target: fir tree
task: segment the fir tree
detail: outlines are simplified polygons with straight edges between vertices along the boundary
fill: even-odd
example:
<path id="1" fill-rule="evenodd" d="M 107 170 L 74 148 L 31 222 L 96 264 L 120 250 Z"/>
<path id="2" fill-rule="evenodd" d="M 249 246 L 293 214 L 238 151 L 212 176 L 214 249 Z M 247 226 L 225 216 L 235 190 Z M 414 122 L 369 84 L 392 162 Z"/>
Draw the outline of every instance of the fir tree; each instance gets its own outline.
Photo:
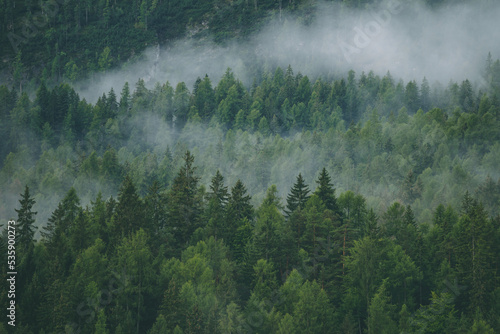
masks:
<path id="1" fill-rule="evenodd" d="M 137 193 L 137 190 L 130 177 L 127 175 L 123 182 L 118 195 L 118 202 L 112 224 L 114 229 L 115 237 L 119 238 L 126 237 L 136 232 L 139 228 L 143 227 L 142 224 L 144 216 L 143 204 L 142 201 Z"/>
<path id="2" fill-rule="evenodd" d="M 288 217 L 296 210 L 301 210 L 305 207 L 305 203 L 306 203 L 309 197 L 308 195 L 310 191 L 303 178 L 300 172 L 298 176 L 296 182 L 292 188 L 289 195 L 287 197 L 287 203 L 285 213 Z"/>
<path id="3" fill-rule="evenodd" d="M 339 215 L 339 211 L 336 197 L 335 196 L 335 189 L 331 182 L 331 178 L 327 172 L 326 168 L 323 168 L 317 181 L 318 186 L 315 192 L 324 204 L 326 208 Z"/>
<path id="4" fill-rule="evenodd" d="M 382 284 L 377 291 L 377 292 L 372 299 L 368 311 L 368 334 L 378 334 L 380 333 L 389 334 L 393 333 L 396 334 L 398 331 L 397 325 L 393 319 L 394 310 L 394 306 L 390 304 L 390 298 L 387 294 L 385 285 L 388 283 L 385 279 Z"/>
<path id="5" fill-rule="evenodd" d="M 196 167 L 193 166 L 194 158 L 188 150 L 184 157 L 184 164 L 175 178 L 170 192 L 169 199 L 170 204 L 168 213 L 169 221 L 175 232 L 175 239 L 180 245 L 184 245 L 189 239 L 192 234 L 199 226 L 201 207 L 201 201 L 197 192 L 199 177 L 195 175 Z"/>
<path id="6" fill-rule="evenodd" d="M 17 229 L 18 241 L 21 248 L 27 251 L 33 247 L 33 240 L 35 231 L 38 227 L 34 226 L 35 220 L 34 216 L 38 213 L 31 210 L 36 201 L 30 196 L 29 188 L 26 184 L 24 194 L 21 194 L 21 199 L 18 201 L 21 205 L 20 209 L 15 209 L 18 215 L 17 224 Z"/>
<path id="7" fill-rule="evenodd" d="M 229 198 L 227 206 L 227 217 L 236 222 L 240 221 L 245 218 L 250 221 L 254 220 L 253 219 L 253 208 L 250 203 L 251 197 L 247 194 L 247 190 L 245 186 L 241 180 L 238 180 L 231 190 L 231 195 Z"/>
<path id="8" fill-rule="evenodd" d="M 68 236 L 71 248 L 74 254 L 78 254 L 81 251 L 88 247 L 90 243 L 88 231 L 88 218 L 82 208 L 79 208 L 78 214 L 74 222 L 74 225 L 70 232 Z"/>
<path id="9" fill-rule="evenodd" d="M 224 179 L 218 169 L 212 180 L 210 187 L 210 192 L 208 195 L 208 207 L 206 211 L 206 220 L 208 223 L 207 227 L 209 235 L 214 236 L 216 240 L 218 236 L 228 237 L 235 232 L 233 231 L 228 231 L 225 225 L 220 226 L 225 219 L 225 212 L 229 194 L 226 186 L 224 186 Z"/>
<path id="10" fill-rule="evenodd" d="M 166 212 L 165 203 L 166 205 L 166 198 L 162 192 L 159 182 L 155 180 L 152 184 L 148 189 L 148 192 L 145 198 L 145 210 L 146 218 L 145 227 L 147 232 L 151 235 L 158 235 L 166 226 L 167 217 Z"/>

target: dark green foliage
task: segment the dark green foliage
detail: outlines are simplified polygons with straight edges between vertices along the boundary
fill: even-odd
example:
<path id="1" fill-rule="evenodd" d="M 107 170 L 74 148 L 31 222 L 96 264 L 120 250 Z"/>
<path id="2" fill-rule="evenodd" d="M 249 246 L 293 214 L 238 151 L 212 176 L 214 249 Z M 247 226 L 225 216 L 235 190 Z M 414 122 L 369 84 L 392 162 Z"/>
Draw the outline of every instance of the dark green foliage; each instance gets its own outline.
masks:
<path id="1" fill-rule="evenodd" d="M 382 333 L 390 334 L 393 333 L 398 333 L 396 324 L 393 318 L 394 316 L 394 306 L 390 304 L 390 300 L 387 294 L 385 285 L 386 285 L 385 279 L 382 284 L 378 289 L 376 293 L 372 299 L 368 311 L 368 323 L 367 325 L 369 334 Z"/>
<path id="2" fill-rule="evenodd" d="M 404 99 L 406 108 L 407 108 L 410 113 L 415 113 L 420 107 L 421 106 L 419 93 L 417 85 L 415 81 L 410 81 L 406 86 Z"/>
<path id="3" fill-rule="evenodd" d="M 281 206 L 280 200 L 277 196 L 277 191 L 276 186 L 272 185 L 267 191 L 265 199 L 257 211 L 257 217 L 254 232 L 253 241 L 260 258 L 270 261 L 276 264 L 277 262 L 278 254 L 280 243 L 280 232 L 284 223 L 284 218 L 280 212 Z"/>
<path id="4" fill-rule="evenodd" d="M 307 201 L 309 197 L 308 195 L 310 191 L 309 190 L 300 172 L 297 177 L 296 182 L 290 191 L 290 193 L 287 197 L 287 203 L 286 207 L 285 212 L 288 217 L 296 210 L 303 210 Z"/>
<path id="5" fill-rule="evenodd" d="M 216 107 L 215 102 L 215 97 L 211 82 L 207 75 L 203 80 L 199 79 L 196 81 L 195 86 L 193 91 L 194 97 L 194 106 L 197 108 L 199 116 L 205 121 L 209 121 L 214 112 Z"/>
<path id="6" fill-rule="evenodd" d="M 20 208 L 15 210 L 17 212 L 18 216 L 16 223 L 17 225 L 17 230 L 16 232 L 18 245 L 21 247 L 22 251 L 27 253 L 32 251 L 36 226 L 34 226 L 35 220 L 35 215 L 38 213 L 31 210 L 36 201 L 30 196 L 29 188 L 26 184 L 24 194 L 21 194 L 21 199 L 19 200 Z M 16 229 L 15 225 L 13 229 Z"/>
<path id="7" fill-rule="evenodd" d="M 188 150 L 184 157 L 184 163 L 173 182 L 172 188 L 169 195 L 169 209 L 168 214 L 169 224 L 173 227 L 175 239 L 181 248 L 189 239 L 192 233 L 199 227 L 201 210 L 201 200 L 198 193 L 198 185 L 199 177 L 195 176 L 196 167 L 193 166 L 194 158 Z"/>
<path id="8" fill-rule="evenodd" d="M 113 89 L 102 95 L 94 106 L 85 102 L 66 84 L 42 81 L 32 101 L 25 91 L 28 56 L 24 50 L 18 57 L 15 89 L 0 86 L 0 126 L 6 136 L 0 147 L 0 184 L 8 195 L 0 197 L 0 215 L 18 215 L 18 317 L 20 332 L 67 332 L 74 322 L 83 332 L 112 333 L 210 333 L 243 332 L 289 333 L 500 332 L 499 252 L 500 230 L 498 214 L 499 101 L 492 91 L 480 95 L 468 80 L 431 94 L 425 79 L 419 90 L 415 81 L 396 83 L 389 73 L 381 79 L 372 72 L 335 79 L 317 79 L 278 68 L 258 75 L 250 90 L 229 69 L 214 88 L 207 76 L 196 81 L 192 93 L 182 81 L 174 89 L 168 82 L 151 88 L 141 79 L 132 92 L 126 83 L 119 99 Z M 93 34 L 91 25 L 99 23 L 112 34 L 117 27 L 134 23 L 134 44 L 144 36 L 160 39 L 177 32 L 155 30 L 168 24 L 180 32 L 185 30 L 182 8 L 190 12 L 195 23 L 202 8 L 216 11 L 220 17 L 207 28 L 225 32 L 223 15 L 243 10 L 227 21 L 229 28 L 255 18 L 256 12 L 275 6 L 279 2 L 185 3 L 140 1 L 133 4 L 92 3 L 62 5 L 67 26 L 74 10 L 83 35 Z M 99 41 L 95 49 L 81 56 L 96 70 L 108 71 L 123 51 Z M 63 54 L 61 43 L 49 66 L 55 77 L 70 79 L 87 67 Z M 312 195 L 304 180 L 312 180 L 320 169 Z M 280 197 L 295 180 L 284 208 Z M 8 251 L 7 231 L 1 236 L 1 250 Z M 3 304 L 7 301 L 7 284 L 3 284 L 0 295 Z M 50 22 L 56 36 L 60 23 Z M 496 62 L 491 61 L 487 71 L 494 72 Z M 301 171 L 296 180 L 289 173 Z M 461 209 L 460 196 L 467 190 Z M 287 5 L 306 6 L 302 1 Z M 130 7 L 130 14 L 119 10 Z M 56 195 L 67 192 L 63 200 Z"/>
<path id="9" fill-rule="evenodd" d="M 218 169 L 212 180 L 210 187 L 210 191 L 208 194 L 208 200 L 207 209 L 205 214 L 207 223 L 207 230 L 208 235 L 213 236 L 217 241 L 217 237 L 223 237 L 225 241 L 230 243 L 231 236 L 234 232 L 227 227 L 224 223 L 230 219 L 234 219 L 234 217 L 226 218 L 226 210 L 229 194 L 226 186 L 224 186 L 224 179 Z"/>
<path id="10" fill-rule="evenodd" d="M 453 229 L 454 251 L 457 257 L 457 263 L 456 268 L 459 279 L 461 283 L 467 286 L 467 291 L 460 296 L 459 305 L 462 306 L 466 304 L 470 310 L 474 310 L 479 309 L 483 314 L 490 303 L 491 294 L 486 291 L 492 291 L 495 285 L 494 280 L 494 274 L 497 270 L 494 266 L 499 261 L 493 261 L 495 249 L 495 229 L 490 218 L 489 220 L 482 204 L 471 198 L 466 194 L 463 200 L 463 213 L 458 222 Z"/>
<path id="11" fill-rule="evenodd" d="M 90 321 L 80 324 L 82 330 L 109 333 L 111 328 L 124 331 L 125 326 L 135 332 L 181 332 L 188 333 L 223 332 L 227 329 L 245 328 L 251 316 L 262 316 L 261 328 L 269 332 L 328 333 L 335 324 L 345 332 L 391 333 L 412 332 L 438 333 L 463 328 L 476 332 L 492 332 L 497 324 L 493 311 L 497 306 L 496 293 L 485 293 L 498 290 L 495 275 L 498 233 L 494 220 L 488 219 L 483 207 L 467 193 L 462 201 L 462 213 L 459 219 L 451 207 L 438 206 L 435 211 L 432 230 L 417 224 L 412 207 L 394 203 L 383 216 L 382 230 L 378 226 L 378 219 L 373 210 L 367 211 L 364 197 L 350 192 L 341 194 L 336 204 L 343 213 L 341 222 L 319 195 L 322 183 L 301 209 L 294 209 L 287 222 L 281 213 L 283 207 L 275 186 L 269 188 L 253 222 L 253 209 L 243 184 L 239 180 L 229 193 L 219 170 L 212 179 L 206 202 L 202 202 L 194 173 L 194 158 L 188 151 L 167 200 L 155 181 L 144 197 L 139 196 L 129 176 L 124 179 L 116 204 L 112 199 L 104 201 L 100 193 L 91 204 L 91 208 L 83 209 L 73 187 L 53 213 L 43 233 L 44 241 L 33 246 L 29 278 L 18 282 L 26 286 L 19 298 L 24 304 L 31 296 L 39 311 L 36 316 L 24 310 L 18 319 L 34 328 L 62 328 L 77 320 L 71 310 L 94 310 L 81 316 Z M 172 225 L 173 214 L 180 204 L 184 208 L 204 208 L 193 221 L 210 220 L 204 227 L 207 237 L 184 251 L 180 257 L 169 257 L 179 252 L 170 248 L 172 244 L 183 245 L 178 238 L 189 241 L 196 232 L 192 226 Z M 34 203 L 27 187 L 21 201 L 20 222 Z M 328 194 L 335 198 L 328 174 L 321 174 Z M 98 295 L 99 289 L 113 296 L 110 303 Z M 213 220 L 222 224 L 219 233 Z M 100 298 L 102 308 L 93 308 Z M 224 225 L 232 219 L 235 225 Z M 415 301 L 424 298 L 421 306 Z M 242 312 L 236 302 L 245 307 Z"/>
<path id="12" fill-rule="evenodd" d="M 119 240 L 124 237 L 127 237 L 134 233 L 138 230 L 143 227 L 144 219 L 144 206 L 130 177 L 127 174 L 122 184 L 118 196 L 118 202 L 116 206 L 115 213 L 112 219 L 111 226 L 112 224 L 112 235 Z"/>
<path id="13" fill-rule="evenodd" d="M 154 250 L 163 244 L 167 235 L 172 232 L 167 229 L 168 219 L 166 206 L 167 202 L 167 197 L 160 187 L 158 182 L 154 181 L 152 185 L 148 188 L 148 192 L 144 199 L 145 218 L 144 228 L 150 236 L 154 236 L 153 242 L 156 241 L 158 242 L 153 249 Z"/>
<path id="14" fill-rule="evenodd" d="M 334 213 L 339 214 L 339 209 L 337 204 L 337 200 L 335 196 L 335 189 L 331 182 L 331 178 L 325 167 L 323 168 L 316 182 L 318 185 L 315 191 L 315 193 L 324 204 L 326 208 L 330 210 Z"/>
<path id="15" fill-rule="evenodd" d="M 251 197 L 247 193 L 245 186 L 239 179 L 231 190 L 231 195 L 228 200 L 227 210 L 229 218 L 230 216 L 232 220 L 238 221 L 244 219 L 246 219 L 250 221 L 253 220 L 253 208 L 250 203 Z"/>

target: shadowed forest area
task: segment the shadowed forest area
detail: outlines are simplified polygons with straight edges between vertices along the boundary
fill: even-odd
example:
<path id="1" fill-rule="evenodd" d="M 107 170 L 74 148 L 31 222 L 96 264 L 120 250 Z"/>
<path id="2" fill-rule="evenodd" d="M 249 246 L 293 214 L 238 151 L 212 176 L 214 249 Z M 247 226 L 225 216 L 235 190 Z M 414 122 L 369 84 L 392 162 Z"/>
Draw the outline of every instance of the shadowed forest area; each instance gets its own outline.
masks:
<path id="1" fill-rule="evenodd" d="M 0 333 L 331 333 L 500 333 L 500 61 L 490 54 L 481 55 L 481 83 L 467 79 L 445 83 L 400 79 L 389 72 L 349 70 L 345 76 L 302 73 L 289 66 L 255 66 L 252 85 L 228 68 L 217 80 L 206 74 L 178 82 L 120 82 L 91 102 L 82 98 L 74 83 L 118 67 L 133 54 L 139 58 L 148 45 L 164 44 L 176 38 L 209 39 L 221 44 L 248 38 L 271 20 L 286 14 L 305 22 L 314 21 L 314 1 L 122 1 L 59 1 L 57 10 L 39 32 L 44 38 L 27 38 L 15 53 L 2 53 L 4 82 L 0 87 L 0 213 L 2 228 L 0 254 L 9 254 L 7 220 L 16 219 L 16 327 L 11 327 L 5 317 L 0 324 Z M 0 1 L 2 21 L 2 36 L 22 29 L 19 19 L 39 8 L 32 1 Z M 8 265 L 1 265 L 0 305 L 9 305 Z M 373 1 L 343 1 L 336 1 L 341 8 L 364 8 Z M 428 8 L 443 8 L 447 1 L 427 1 Z M 46 47 L 56 40 L 57 50 Z"/>

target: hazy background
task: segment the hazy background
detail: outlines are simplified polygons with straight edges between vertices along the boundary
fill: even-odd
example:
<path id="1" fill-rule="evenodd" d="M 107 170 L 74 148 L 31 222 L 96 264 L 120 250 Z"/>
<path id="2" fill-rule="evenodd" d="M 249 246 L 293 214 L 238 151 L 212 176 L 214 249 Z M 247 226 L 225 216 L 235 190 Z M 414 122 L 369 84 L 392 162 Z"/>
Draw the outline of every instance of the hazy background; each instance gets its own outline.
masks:
<path id="1" fill-rule="evenodd" d="M 481 85 L 480 76 L 489 51 L 495 60 L 500 54 L 500 43 L 496 42 L 500 34 L 500 3 L 484 1 L 474 4 L 457 4 L 432 10 L 419 2 L 396 0 L 381 3 L 363 10 L 352 10 L 319 1 L 315 7 L 315 17 L 312 22 L 306 23 L 285 15 L 276 17 L 259 33 L 246 42 L 232 42 L 225 46 L 216 45 L 207 39 L 197 40 L 190 39 L 180 40 L 165 48 L 157 46 L 145 51 L 140 61 L 133 63 L 125 63 L 121 69 L 97 75 L 93 79 L 75 84 L 82 97 L 92 102 L 112 87 L 118 92 L 126 81 L 133 85 L 140 78 L 144 79 L 150 88 L 157 82 L 163 83 L 168 81 L 173 85 L 183 80 L 191 90 L 195 79 L 208 74 L 215 85 L 229 66 L 248 87 L 262 70 L 274 70 L 275 66 L 287 67 L 290 63 L 295 73 L 299 71 L 313 78 L 320 76 L 344 76 L 352 68 L 358 74 L 372 70 L 379 75 L 384 75 L 388 70 L 397 79 L 421 81 L 425 75 L 431 83 L 438 81 L 445 85 L 451 80 L 459 82 L 467 78 Z"/>

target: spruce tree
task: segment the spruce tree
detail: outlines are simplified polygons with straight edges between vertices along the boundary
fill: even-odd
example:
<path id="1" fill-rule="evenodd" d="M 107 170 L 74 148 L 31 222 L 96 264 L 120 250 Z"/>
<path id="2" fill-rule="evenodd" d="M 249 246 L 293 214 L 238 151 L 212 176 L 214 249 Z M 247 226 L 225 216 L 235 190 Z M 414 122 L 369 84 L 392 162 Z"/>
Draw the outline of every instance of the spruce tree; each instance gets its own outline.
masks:
<path id="1" fill-rule="evenodd" d="M 52 252 L 56 249 L 60 249 L 61 245 L 66 241 L 66 236 L 68 235 L 71 228 L 80 209 L 79 205 L 80 201 L 74 188 L 71 188 L 63 199 L 58 205 L 51 215 L 46 226 L 42 228 L 41 234 L 50 251 Z"/>
<path id="2" fill-rule="evenodd" d="M 170 192 L 169 199 L 170 206 L 168 215 L 170 223 L 175 232 L 175 241 L 183 245 L 188 241 L 192 234 L 199 226 L 201 207 L 201 200 L 197 194 L 199 177 L 195 175 L 196 167 L 193 166 L 194 161 L 194 157 L 188 150 L 184 157 L 184 164 L 175 178 Z"/>
<path id="3" fill-rule="evenodd" d="M 208 234 L 215 237 L 216 240 L 218 236 L 228 237 L 235 231 L 228 231 L 224 223 L 225 217 L 225 212 L 229 194 L 226 186 L 224 186 L 224 179 L 218 169 L 212 180 L 208 197 L 208 206 L 205 214 L 207 223 Z"/>
<path id="4" fill-rule="evenodd" d="M 393 319 L 394 313 L 394 306 L 390 304 L 390 298 L 386 291 L 386 286 L 387 282 L 385 279 L 382 284 L 378 289 L 377 292 L 372 299 L 368 309 L 368 319 L 367 323 L 368 327 L 368 334 L 375 334 L 382 333 L 389 334 L 393 333 L 396 334 L 398 331 L 397 325 Z"/>
<path id="5" fill-rule="evenodd" d="M 88 233 L 89 227 L 88 228 L 89 223 L 87 215 L 82 208 L 79 208 L 78 214 L 74 222 L 74 225 L 69 234 L 68 237 L 71 249 L 75 255 L 89 246 L 92 241 Z"/>
<path id="6" fill-rule="evenodd" d="M 233 221 L 238 222 L 245 218 L 250 221 L 253 219 L 254 214 L 252 205 L 250 203 L 251 197 L 247 194 L 247 190 L 245 186 L 241 180 L 238 180 L 234 186 L 231 190 L 231 195 L 229 198 L 227 206 L 227 213 L 228 219 Z"/>
<path id="7" fill-rule="evenodd" d="M 303 178 L 300 172 L 298 176 L 296 182 L 292 188 L 289 195 L 287 197 L 287 203 L 285 213 L 288 218 L 296 210 L 301 210 L 305 207 L 305 203 L 306 203 L 309 197 L 309 193 L 310 191 Z"/>
<path id="8" fill-rule="evenodd" d="M 50 245 L 54 239 L 56 235 L 57 229 L 56 231 L 56 226 L 58 226 L 62 220 L 64 214 L 64 210 L 62 206 L 62 202 L 60 202 L 57 207 L 51 215 L 48 220 L 48 222 L 46 226 L 42 227 L 41 236 L 42 234 L 43 240 L 47 245 Z"/>
<path id="9" fill-rule="evenodd" d="M 38 227 L 34 226 L 35 220 L 34 216 L 38 213 L 31 210 L 36 201 L 30 196 L 29 188 L 26 184 L 24 194 L 21 194 L 21 199 L 18 201 L 21 205 L 20 209 L 15 209 L 18 215 L 17 224 L 17 238 L 19 246 L 24 250 L 29 251 L 33 246 L 33 240 L 35 231 Z"/>
<path id="10" fill-rule="evenodd" d="M 326 208 L 339 215 L 337 200 L 335 196 L 335 189 L 331 182 L 331 178 L 327 172 L 326 168 L 323 168 L 317 181 L 318 186 L 315 192 L 322 201 Z"/>
<path id="11" fill-rule="evenodd" d="M 266 192 L 266 197 L 257 211 L 257 218 L 254 230 L 254 236 L 253 241 L 261 259 L 269 260 L 276 264 L 278 263 L 277 258 L 280 254 L 278 254 L 280 243 L 280 236 L 281 228 L 284 223 L 284 219 L 280 211 L 281 205 L 280 200 L 277 194 L 277 189 L 275 185 L 271 185 Z"/>
<path id="12" fill-rule="evenodd" d="M 122 90 L 119 105 L 120 112 L 125 113 L 123 112 L 128 111 L 130 104 L 131 99 L 130 92 L 129 84 L 130 83 L 126 82 L 125 83 Z"/>
<path id="13" fill-rule="evenodd" d="M 496 260 L 495 247 L 495 228 L 486 213 L 482 204 L 473 199 L 472 200 L 467 192 L 463 199 L 464 209 L 464 213 L 460 218 L 458 222 L 453 229 L 454 253 L 456 257 L 456 268 L 460 283 L 467 286 L 467 290 L 459 298 L 457 304 L 461 307 L 467 308 L 471 311 L 478 309 L 484 313 L 489 307 L 492 297 L 490 292 L 494 290 L 495 281 L 494 276 Z"/>
<path id="14" fill-rule="evenodd" d="M 164 293 L 162 302 L 160 306 L 159 315 L 164 317 L 168 324 L 172 327 L 179 325 L 183 325 L 183 321 L 184 307 L 182 299 L 179 295 L 180 291 L 179 292 L 180 288 L 173 277 L 169 282 L 167 288 Z"/>
<path id="15" fill-rule="evenodd" d="M 130 177 L 127 175 L 124 180 L 118 194 L 118 202 L 112 224 L 114 229 L 115 237 L 121 238 L 129 236 L 134 233 L 140 228 L 143 227 L 142 224 L 144 216 L 143 204 L 137 192 L 137 190 Z"/>
<path id="16" fill-rule="evenodd" d="M 18 256 L 14 258 L 16 263 L 16 269 L 20 274 L 17 280 L 17 287 L 16 296 L 22 300 L 29 300 L 34 296 L 30 294 L 30 283 L 35 270 L 34 243 L 33 239 L 36 227 L 34 226 L 35 220 L 34 216 L 38 213 L 31 210 L 35 202 L 30 195 L 28 186 L 26 186 L 19 202 L 21 205 L 20 209 L 14 210 L 18 213 L 17 226 L 9 225 L 8 233 L 12 232 L 11 227 L 16 227 Z M 34 315 L 29 308 L 20 312 L 20 321 L 27 320 Z M 10 266 L 9 260 L 9 271 L 14 271 Z M 12 255 L 11 249 L 9 247 L 9 255 Z M 10 261 L 12 256 L 8 256 Z M 4 254 L 7 254 L 7 248 Z M 5 244 L 7 238 L 5 238 Z"/>

